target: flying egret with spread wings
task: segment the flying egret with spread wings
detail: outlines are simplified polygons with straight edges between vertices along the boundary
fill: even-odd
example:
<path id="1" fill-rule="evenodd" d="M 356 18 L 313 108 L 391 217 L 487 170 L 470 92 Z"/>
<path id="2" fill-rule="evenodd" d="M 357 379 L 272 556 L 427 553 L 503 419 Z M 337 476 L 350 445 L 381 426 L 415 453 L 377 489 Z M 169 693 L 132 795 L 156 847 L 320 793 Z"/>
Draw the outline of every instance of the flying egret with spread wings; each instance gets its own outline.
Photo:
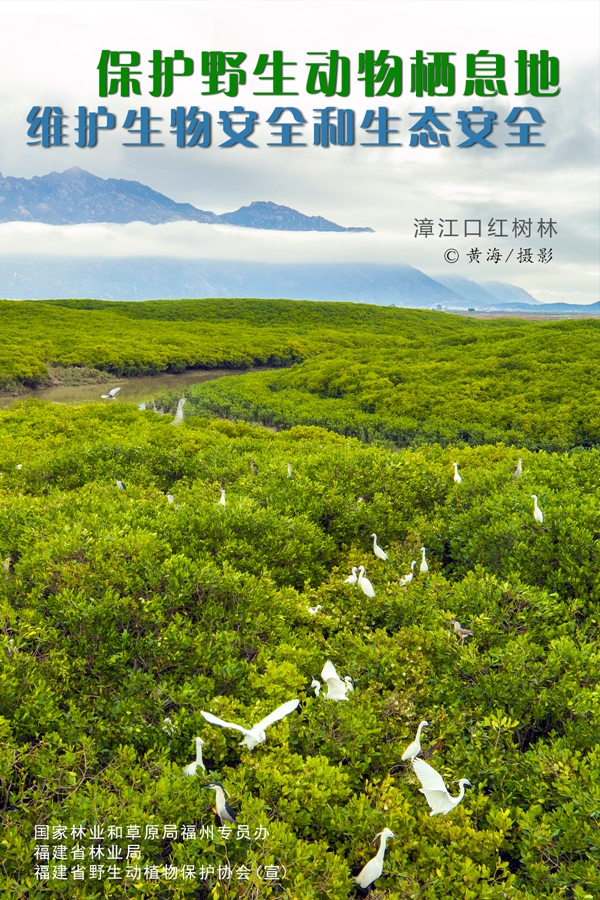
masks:
<path id="1" fill-rule="evenodd" d="M 456 797 L 450 796 L 442 776 L 431 766 L 417 757 L 413 761 L 413 768 L 423 787 L 419 790 L 425 797 L 431 809 L 430 817 L 439 814 L 446 815 L 456 807 L 463 799 L 466 785 L 470 786 L 470 782 L 464 778 L 459 781 L 460 794 Z"/>
<path id="2" fill-rule="evenodd" d="M 116 394 L 120 391 L 121 387 L 118 387 L 113 389 L 106 395 L 101 395 L 102 400 L 103 399 L 116 399 Z"/>
<path id="3" fill-rule="evenodd" d="M 222 727 L 239 731 L 244 735 L 242 742 L 249 750 L 253 750 L 258 744 L 266 740 L 266 730 L 269 726 L 282 719 L 296 709 L 300 703 L 299 699 L 294 699 L 283 704 L 255 725 L 250 730 L 238 724 L 226 722 L 209 712 L 201 711 L 201 714 L 208 723 Z"/>

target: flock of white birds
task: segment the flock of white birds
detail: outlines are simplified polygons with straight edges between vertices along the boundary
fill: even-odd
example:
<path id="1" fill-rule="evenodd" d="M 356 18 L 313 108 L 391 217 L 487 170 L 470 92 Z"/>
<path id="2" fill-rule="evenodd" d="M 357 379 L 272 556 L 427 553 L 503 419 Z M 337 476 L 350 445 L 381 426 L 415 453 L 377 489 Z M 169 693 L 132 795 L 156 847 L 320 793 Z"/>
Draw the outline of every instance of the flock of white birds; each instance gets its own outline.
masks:
<path id="1" fill-rule="evenodd" d="M 459 793 L 456 797 L 450 794 L 440 773 L 419 756 L 421 749 L 420 737 L 423 729 L 430 725 L 424 720 L 419 723 L 415 740 L 407 747 L 401 758 L 403 762 L 410 762 L 421 785 L 420 789 L 431 809 L 430 815 L 447 815 L 460 803 L 470 782 L 465 777 L 458 781 Z M 237 731 L 243 735 L 241 744 L 252 750 L 266 740 L 266 729 L 298 708 L 300 699 L 292 699 L 283 704 L 250 728 L 224 720 L 209 712 L 202 710 L 201 715 L 209 724 Z M 353 679 L 347 675 L 341 680 L 332 662 L 328 659 L 321 672 L 322 683 L 313 678 L 310 686 L 318 698 L 324 685 L 328 689 L 323 698 L 332 701 L 347 701 L 354 688 Z M 396 837 L 388 827 L 373 838 L 380 841 L 378 852 L 362 869 L 355 879 L 357 887 L 368 892 L 382 873 L 387 840 Z M 222 822 L 236 823 L 235 814 L 225 799 L 225 790 L 220 782 L 212 781 L 204 786 L 215 791 L 216 812 Z M 375 597 L 375 591 L 364 566 L 352 567 L 351 575 L 344 579 L 344 583 L 358 586 L 369 599 Z M 198 768 L 206 771 L 202 755 L 203 739 L 195 737 L 196 759 L 182 770 L 185 776 L 195 776 Z M 389 561 L 388 553 L 377 543 L 377 533 L 372 533 L 374 556 L 382 562 Z M 455 620 L 451 623 L 461 643 L 474 633 Z M 417 561 L 412 560 L 409 572 L 398 580 L 404 588 L 413 581 Z M 534 501 L 533 513 L 535 521 L 541 524 L 545 520 L 536 495 L 530 495 Z M 423 575 L 429 571 L 425 547 L 421 547 L 422 556 L 418 571 Z M 220 493 L 219 506 L 224 509 L 227 505 L 226 491 L 223 487 Z M 522 460 L 520 457 L 512 478 L 514 482 L 522 473 Z M 455 484 L 462 484 L 457 462 L 453 462 Z M 115 388 L 101 398 L 115 400 L 119 388 Z M 177 423 L 183 418 L 183 402 L 179 403 L 176 418 Z M 316 615 L 321 611 L 322 606 L 308 607 L 309 614 Z M 7 558 L 3 564 L 5 574 L 9 572 L 11 560 Z M 287 477 L 293 477 L 292 465 L 287 462 Z M 116 485 L 121 490 L 126 490 L 125 484 L 117 478 Z M 169 505 L 174 503 L 173 494 L 166 494 Z M 15 469 L 21 469 L 23 464 L 18 464 Z"/>
<path id="2" fill-rule="evenodd" d="M 430 816 L 447 815 L 463 800 L 469 780 L 462 777 L 458 782 L 459 792 L 457 796 L 450 794 L 441 774 L 419 756 L 421 752 L 421 732 L 431 724 L 425 720 L 419 723 L 415 739 L 405 750 L 401 758 L 403 762 L 410 763 L 421 785 L 420 791 L 424 796 L 431 810 Z M 266 729 L 298 708 L 301 700 L 293 699 L 283 704 L 249 729 L 239 724 L 228 722 L 204 710 L 201 714 L 209 724 L 239 731 L 243 735 L 242 744 L 251 750 L 266 740 Z M 355 686 L 349 674 L 341 678 L 329 659 L 321 671 L 321 681 L 313 677 L 310 687 L 318 698 L 325 686 L 324 699 L 332 701 L 347 701 Z M 377 854 L 369 860 L 355 878 L 357 886 L 367 893 L 382 874 L 387 840 L 396 837 L 388 827 L 373 838 L 380 841 Z M 215 791 L 216 811 L 222 822 L 235 822 L 235 815 L 226 801 L 223 785 L 214 781 L 204 786 Z M 342 583 L 358 586 L 369 599 L 375 597 L 375 591 L 364 566 L 352 567 L 351 573 Z M 203 739 L 196 738 L 196 760 L 182 770 L 185 776 L 195 775 L 198 767 L 205 769 L 202 757 Z M 388 553 L 378 544 L 377 533 L 371 533 L 374 557 L 383 562 L 389 561 Z M 462 645 L 467 637 L 473 636 L 473 632 L 455 620 L 451 622 Z M 409 572 L 399 579 L 400 586 L 407 587 L 413 580 L 418 561 L 412 560 Z M 421 547 L 420 574 L 425 575 L 429 570 L 425 547 Z M 534 502 L 534 520 L 541 524 L 544 519 L 535 495 L 531 495 Z M 458 464 L 453 462 L 455 484 L 461 484 L 463 479 L 458 470 Z M 520 457 L 513 476 L 513 481 L 522 474 L 522 461 Z M 221 507 L 226 507 L 226 492 L 223 488 L 218 502 Z M 321 605 L 307 608 L 310 615 L 317 615 L 322 609 Z M 287 462 L 287 477 L 292 477 L 292 466 Z"/>
<path id="3" fill-rule="evenodd" d="M 421 752 L 421 732 L 431 724 L 424 719 L 418 727 L 415 739 L 405 750 L 401 758 L 405 762 L 411 763 L 421 785 L 420 791 L 424 796 L 431 810 L 430 815 L 447 815 L 463 800 L 466 786 L 471 785 L 467 778 L 462 778 L 458 783 L 460 792 L 456 797 L 450 794 L 440 773 L 418 756 Z M 298 708 L 300 700 L 296 698 L 283 704 L 250 728 L 236 723 L 226 721 L 208 711 L 202 711 L 201 715 L 209 724 L 237 731 L 243 735 L 241 744 L 252 750 L 266 741 L 266 729 Z M 389 828 L 384 828 L 373 840 L 381 839 L 377 854 L 369 860 L 355 878 L 356 885 L 363 891 L 369 891 L 374 883 L 382 874 L 387 839 L 396 837 Z M 332 663 L 329 659 L 323 667 L 321 674 L 322 682 L 328 689 L 324 699 L 332 701 L 347 701 L 354 690 L 353 682 L 349 675 L 341 679 Z M 203 787 L 214 790 L 216 812 L 222 822 L 236 823 L 235 813 L 225 799 L 225 789 L 220 782 L 212 780 Z M 184 776 L 196 776 L 198 768 L 206 772 L 201 749 L 206 743 L 199 737 L 195 737 L 196 759 L 182 770 Z M 314 677 L 311 684 L 317 698 L 320 693 L 322 684 Z"/>

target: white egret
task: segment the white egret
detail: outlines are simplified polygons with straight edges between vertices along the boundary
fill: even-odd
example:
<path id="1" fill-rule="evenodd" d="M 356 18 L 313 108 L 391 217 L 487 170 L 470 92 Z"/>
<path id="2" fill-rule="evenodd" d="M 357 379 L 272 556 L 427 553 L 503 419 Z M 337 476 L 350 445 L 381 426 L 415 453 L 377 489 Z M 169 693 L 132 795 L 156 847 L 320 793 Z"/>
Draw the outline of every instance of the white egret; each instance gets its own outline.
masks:
<path id="1" fill-rule="evenodd" d="M 376 836 L 373 843 L 380 837 L 380 844 L 376 856 L 369 861 L 355 878 L 356 885 L 364 891 L 369 892 L 375 881 L 381 876 L 382 872 L 387 840 L 395 837 L 392 831 L 386 827 L 383 831 Z"/>
<path id="2" fill-rule="evenodd" d="M 516 481 L 518 477 L 522 474 L 522 459 L 520 456 L 518 459 L 517 465 L 512 477 L 512 481 Z"/>
<path id="3" fill-rule="evenodd" d="M 439 814 L 445 815 L 457 806 L 463 799 L 466 785 L 470 786 L 468 779 L 459 779 L 460 794 L 456 797 L 451 796 L 448 791 L 441 775 L 431 766 L 423 760 L 416 758 L 413 762 L 413 768 L 423 787 L 419 790 L 425 797 L 431 809 L 430 817 Z"/>
<path id="4" fill-rule="evenodd" d="M 431 726 L 427 719 L 420 722 L 418 727 L 415 740 L 408 746 L 401 757 L 402 761 L 406 761 L 408 760 L 412 761 L 420 754 L 421 750 L 420 736 L 423 728 Z"/>
<path id="5" fill-rule="evenodd" d="M 315 696 L 318 697 L 321 689 L 321 684 L 318 680 L 311 676 L 313 678 L 312 679 L 310 688 L 315 690 Z"/>
<path id="6" fill-rule="evenodd" d="M 317 607 L 308 607 L 308 611 L 311 615 L 315 615 L 319 613 L 322 608 L 321 604 L 316 606 Z"/>
<path id="7" fill-rule="evenodd" d="M 366 571 L 364 566 L 360 566 L 358 572 L 358 580 L 357 578 L 358 585 L 366 596 L 370 598 L 375 597 L 375 591 L 370 581 L 365 576 L 365 571 Z"/>
<path id="8" fill-rule="evenodd" d="M 9 574 L 11 562 L 12 560 L 10 556 L 9 556 L 4 559 L 2 566 L 3 564 L 3 569 L 6 574 Z"/>
<path id="9" fill-rule="evenodd" d="M 235 825 L 236 823 L 236 818 L 233 810 L 225 800 L 225 791 L 221 783 L 216 781 L 213 781 L 203 786 L 207 789 L 215 790 L 215 800 L 216 812 L 222 822 L 228 822 Z"/>
<path id="10" fill-rule="evenodd" d="M 424 574 L 429 571 L 429 567 L 426 560 L 426 548 L 422 546 L 421 550 L 422 556 L 422 560 L 419 568 L 420 572 Z"/>
<path id="11" fill-rule="evenodd" d="M 126 490 L 125 484 L 120 480 L 118 479 L 116 479 L 116 483 L 117 487 L 121 490 Z"/>
<path id="12" fill-rule="evenodd" d="M 206 768 L 202 756 L 202 746 L 204 745 L 204 741 L 199 737 L 195 738 L 196 750 L 196 757 L 195 761 L 188 765 L 183 770 L 183 776 L 195 776 L 198 766 L 206 772 Z"/>
<path id="13" fill-rule="evenodd" d="M 296 709 L 300 703 L 299 699 L 294 699 L 283 704 L 251 728 L 251 730 L 237 724 L 227 722 L 215 716 L 209 712 L 201 711 L 201 714 L 208 723 L 222 727 L 236 730 L 240 732 L 244 735 L 242 742 L 249 750 L 253 750 L 258 744 L 266 741 L 266 729 L 274 723 L 282 719 Z"/>
<path id="14" fill-rule="evenodd" d="M 347 693 L 350 693 L 353 689 L 351 685 L 351 679 L 347 675 L 343 681 L 339 677 L 334 666 L 331 661 L 327 661 L 325 664 L 321 673 L 321 678 L 328 688 L 328 692 L 325 696 L 326 699 L 335 701 L 348 700 Z"/>
<path id="15" fill-rule="evenodd" d="M 354 691 L 354 686 L 353 679 L 349 676 L 345 676 L 344 678 L 344 682 L 346 686 L 346 693 L 350 693 Z"/>
<path id="16" fill-rule="evenodd" d="M 121 387 L 118 387 L 113 389 L 106 395 L 101 395 L 102 400 L 103 399 L 116 399 L 116 394 L 120 391 Z"/>
<path id="17" fill-rule="evenodd" d="M 173 504 L 174 502 L 174 497 L 172 494 L 168 493 L 167 493 L 166 497 L 168 501 L 169 504 Z"/>
<path id="18" fill-rule="evenodd" d="M 543 513 L 541 511 L 538 506 L 538 499 L 536 495 L 531 495 L 532 499 L 534 499 L 534 508 L 533 513 L 535 521 L 539 523 L 543 523 L 544 519 Z"/>
<path id="19" fill-rule="evenodd" d="M 416 566 L 416 560 L 413 560 L 411 564 L 411 571 L 406 575 L 400 578 L 400 586 L 404 587 L 405 586 L 412 582 L 414 575 L 414 570 Z"/>
<path id="20" fill-rule="evenodd" d="M 22 469 L 22 464 L 17 464 L 16 467 L 17 471 L 18 470 Z"/>
<path id="21" fill-rule="evenodd" d="M 457 483 L 461 483 L 462 479 L 458 471 L 458 464 L 455 462 L 451 463 L 454 467 L 454 481 Z"/>
<path id="22" fill-rule="evenodd" d="M 287 469 L 287 477 L 292 477 L 292 465 L 288 462 L 286 463 Z"/>
<path id="23" fill-rule="evenodd" d="M 344 583 L 352 584 L 356 584 L 357 582 L 357 567 L 352 567 L 352 574 L 345 579 L 344 578 Z"/>
<path id="24" fill-rule="evenodd" d="M 183 420 L 183 407 L 186 402 L 186 397 L 179 399 L 175 415 L 170 425 L 179 425 Z"/>
<path id="25" fill-rule="evenodd" d="M 225 507 L 226 507 L 226 493 L 225 489 L 222 489 L 221 492 L 220 498 L 218 502 L 218 505 Z"/>
<path id="26" fill-rule="evenodd" d="M 462 644 L 464 644 L 465 639 L 470 636 L 473 636 L 473 633 L 470 629 L 464 628 L 458 620 L 452 620 L 451 624 L 453 625 L 455 633 L 460 639 Z"/>
<path id="27" fill-rule="evenodd" d="M 373 539 L 373 551 L 376 557 L 383 561 L 387 561 L 388 557 L 386 553 L 377 543 L 377 535 L 374 533 L 370 535 Z"/>

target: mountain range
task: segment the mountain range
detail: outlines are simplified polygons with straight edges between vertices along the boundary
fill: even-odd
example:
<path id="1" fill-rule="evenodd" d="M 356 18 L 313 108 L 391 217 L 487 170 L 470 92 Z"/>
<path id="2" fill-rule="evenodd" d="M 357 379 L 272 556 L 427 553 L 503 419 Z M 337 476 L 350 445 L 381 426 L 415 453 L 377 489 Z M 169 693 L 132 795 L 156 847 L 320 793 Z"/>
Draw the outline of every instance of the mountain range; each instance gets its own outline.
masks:
<path id="1" fill-rule="evenodd" d="M 113 299 L 146 299 L 198 297 L 256 297 L 365 302 L 376 304 L 448 309 L 548 311 L 598 313 L 597 305 L 543 304 L 521 287 L 499 281 L 475 281 L 445 272 L 432 278 L 412 266 L 351 263 L 294 264 L 137 257 L 120 258 L 32 256 L 0 257 L 0 296 L 8 299 L 82 297 Z M 343 227 L 320 216 L 307 216 L 294 209 L 262 200 L 221 215 L 175 201 L 139 182 L 112 178 L 104 179 L 75 166 L 63 172 L 25 178 L 0 176 L 0 222 L 40 222 L 53 225 L 143 222 L 151 224 L 185 221 L 284 231 L 373 232 L 373 228 Z"/>
<path id="2" fill-rule="evenodd" d="M 307 216 L 293 209 L 270 202 L 256 201 L 233 212 L 220 215 L 199 209 L 188 203 L 179 203 L 139 182 L 113 178 L 103 179 L 76 166 L 61 173 L 55 172 L 29 179 L 0 175 L 0 222 L 21 221 L 61 225 L 92 223 L 110 223 L 123 224 L 135 221 L 157 224 L 184 220 L 212 224 L 222 224 L 270 230 L 338 232 L 373 232 L 369 227 L 343 227 L 320 216 Z"/>

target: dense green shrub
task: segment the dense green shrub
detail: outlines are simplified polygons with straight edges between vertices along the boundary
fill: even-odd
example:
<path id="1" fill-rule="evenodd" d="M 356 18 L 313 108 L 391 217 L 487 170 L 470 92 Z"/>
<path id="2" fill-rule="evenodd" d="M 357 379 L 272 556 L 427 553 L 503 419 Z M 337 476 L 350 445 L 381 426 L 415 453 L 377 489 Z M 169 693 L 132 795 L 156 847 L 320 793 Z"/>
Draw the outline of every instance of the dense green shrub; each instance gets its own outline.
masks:
<path id="1" fill-rule="evenodd" d="M 385 825 L 394 830 L 377 896 L 401 900 L 533 900 L 539 898 L 590 900 L 599 894 L 600 752 L 598 608 L 600 557 L 600 449 L 557 454 L 498 446 L 446 448 L 434 444 L 396 452 L 303 424 L 277 434 L 258 427 L 191 417 L 178 429 L 167 418 L 123 405 L 66 408 L 29 400 L 0 415 L 0 558 L 12 558 L 7 573 L 0 569 L 0 753 L 3 897 L 286 897 L 342 900 L 353 892 L 352 877 L 373 853 L 372 839 Z M 204 738 L 207 769 L 227 787 L 240 821 L 269 828 L 267 841 L 167 842 L 141 841 L 144 861 L 259 866 L 275 861 L 288 869 L 282 887 L 241 883 L 54 882 L 45 889 L 34 879 L 34 824 L 212 822 L 203 778 L 183 779 L 196 734 Z M 430 760 L 449 783 L 463 775 L 473 783 L 462 804 L 446 818 L 431 818 L 412 771 L 399 759 L 423 717 L 433 723 L 426 744 L 442 742 Z M 269 729 L 266 742 L 251 752 L 240 746 L 239 734 L 207 725 L 201 709 L 249 725 L 292 696 L 301 698 L 301 710 Z M 328 658 L 356 683 L 350 702 L 337 704 L 315 697 L 309 686 Z M 352 566 L 363 563 L 377 591 L 373 601 L 343 581 Z M 398 583 L 425 544 L 431 570 L 404 589 Z M 456 617 L 473 629 L 475 637 L 461 646 L 449 624 Z M 389 552 L 389 563 L 373 558 L 371 532 Z M 538 495 L 545 523 L 533 521 L 531 493 Z M 523 475 L 510 480 L 518 455 L 523 457 Z M 461 485 L 452 480 L 455 459 L 464 478 Z M 224 485 L 228 506 L 216 503 Z"/>
<path id="2" fill-rule="evenodd" d="M 299 424 L 319 426 L 367 441 L 387 441 L 399 446 L 419 446 L 425 443 L 482 445 L 500 441 L 534 450 L 561 451 L 600 443 L 600 323 L 596 320 L 541 322 L 522 320 L 481 321 L 438 312 L 346 303 L 319 303 L 278 300 L 209 299 L 176 301 L 116 302 L 88 300 L 1 302 L 0 388 L 38 387 L 48 379 L 48 366 L 89 368 L 124 376 L 183 371 L 187 368 L 270 366 L 285 369 L 201 384 L 189 390 L 188 413 L 254 421 L 284 429 Z"/>

